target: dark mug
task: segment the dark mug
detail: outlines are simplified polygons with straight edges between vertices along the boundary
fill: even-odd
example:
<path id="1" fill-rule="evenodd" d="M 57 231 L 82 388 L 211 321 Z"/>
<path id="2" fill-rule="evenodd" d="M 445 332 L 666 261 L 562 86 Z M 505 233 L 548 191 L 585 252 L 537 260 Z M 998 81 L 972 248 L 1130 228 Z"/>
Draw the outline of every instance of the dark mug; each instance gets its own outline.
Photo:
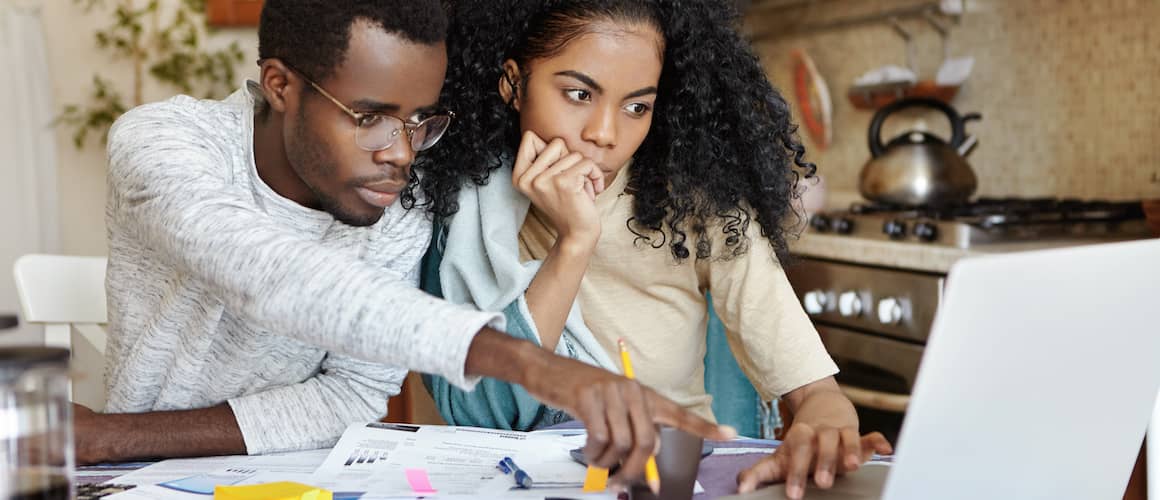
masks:
<path id="1" fill-rule="evenodd" d="M 660 431 L 661 447 L 656 457 L 661 483 L 659 495 L 654 495 L 645 484 L 635 485 L 630 490 L 632 500 L 690 500 L 693 496 L 694 485 L 696 480 L 702 455 L 702 438 L 673 428 L 663 427 Z"/>

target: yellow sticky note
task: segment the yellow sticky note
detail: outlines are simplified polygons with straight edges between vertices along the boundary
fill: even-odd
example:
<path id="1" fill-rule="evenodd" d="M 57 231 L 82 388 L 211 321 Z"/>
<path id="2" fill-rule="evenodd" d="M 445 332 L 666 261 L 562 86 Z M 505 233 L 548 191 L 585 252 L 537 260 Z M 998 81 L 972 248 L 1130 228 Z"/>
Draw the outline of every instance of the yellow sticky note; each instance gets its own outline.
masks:
<path id="1" fill-rule="evenodd" d="M 593 466 L 588 466 L 587 473 L 583 488 L 583 492 L 601 492 L 605 491 L 610 470 Z"/>
<path id="2" fill-rule="evenodd" d="M 333 494 L 327 490 L 293 482 L 277 482 L 264 484 L 241 486 L 215 486 L 214 500 L 332 500 Z"/>

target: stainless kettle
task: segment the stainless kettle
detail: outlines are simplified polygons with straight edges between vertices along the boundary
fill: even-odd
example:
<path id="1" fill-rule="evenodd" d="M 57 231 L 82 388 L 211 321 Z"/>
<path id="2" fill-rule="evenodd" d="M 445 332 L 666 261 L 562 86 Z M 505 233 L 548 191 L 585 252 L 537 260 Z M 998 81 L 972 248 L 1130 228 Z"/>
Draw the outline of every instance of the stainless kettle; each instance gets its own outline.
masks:
<path id="1" fill-rule="evenodd" d="M 981 114 L 972 113 L 961 116 L 949 105 L 938 100 L 926 98 L 908 98 L 896 101 L 880 109 L 874 116 L 870 126 L 868 142 L 873 157 L 864 165 L 860 175 L 859 190 L 863 197 L 871 201 L 899 206 L 950 205 L 967 201 L 977 188 L 977 178 L 965 158 L 977 141 L 973 136 L 967 137 L 964 130 L 966 121 L 981 119 Z M 952 135 L 949 142 L 924 131 L 908 131 L 883 144 L 880 135 L 882 125 L 887 117 L 901 109 L 925 107 L 942 111 L 951 123 Z"/>

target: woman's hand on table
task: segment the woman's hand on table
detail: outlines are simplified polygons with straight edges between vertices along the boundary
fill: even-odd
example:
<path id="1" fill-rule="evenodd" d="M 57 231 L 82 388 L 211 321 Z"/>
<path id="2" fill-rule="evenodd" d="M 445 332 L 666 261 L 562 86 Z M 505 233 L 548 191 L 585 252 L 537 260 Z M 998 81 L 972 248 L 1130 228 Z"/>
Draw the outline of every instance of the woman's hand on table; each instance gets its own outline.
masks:
<path id="1" fill-rule="evenodd" d="M 893 453 L 893 448 L 881 433 L 875 432 L 860 436 L 858 418 L 853 406 L 841 391 L 833 377 L 828 377 L 793 390 L 783 397 L 793 414 L 793 420 L 781 444 L 776 451 L 739 475 L 738 484 L 740 492 L 751 492 L 764 483 L 785 482 L 787 498 L 798 499 L 803 498 L 810 476 L 817 487 L 827 489 L 833 486 L 836 477 L 856 470 L 875 454 L 887 455 Z"/>
<path id="2" fill-rule="evenodd" d="M 766 483 L 786 482 L 786 496 L 795 500 L 803 497 L 808 479 L 811 475 L 817 487 L 827 489 L 832 486 L 836 477 L 857 470 L 875 454 L 886 455 L 893 453 L 893 449 L 881 433 L 875 432 L 859 437 L 857 428 L 816 427 L 805 423 L 798 423 L 791 426 L 782 443 L 775 452 L 740 474 L 738 480 L 740 493 L 749 492 Z"/>

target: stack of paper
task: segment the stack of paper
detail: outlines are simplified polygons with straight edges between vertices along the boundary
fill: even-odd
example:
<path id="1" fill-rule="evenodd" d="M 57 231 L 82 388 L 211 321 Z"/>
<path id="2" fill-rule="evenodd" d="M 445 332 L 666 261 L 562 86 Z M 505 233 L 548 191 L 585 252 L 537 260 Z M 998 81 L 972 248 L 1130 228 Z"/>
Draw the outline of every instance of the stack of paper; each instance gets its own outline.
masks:
<path id="1" fill-rule="evenodd" d="M 422 426 L 377 423 L 350 427 L 308 483 L 339 492 L 362 492 L 374 497 L 400 497 L 422 495 L 443 497 L 460 495 L 508 497 L 525 495 L 542 496 L 545 490 L 578 490 L 582 485 L 586 468 L 570 459 L 569 450 L 583 445 L 584 433 L 575 431 L 521 432 L 466 427 Z M 533 479 L 533 490 L 516 490 L 512 476 L 506 475 L 495 466 L 505 457 L 512 457 Z"/>
<path id="2" fill-rule="evenodd" d="M 142 499 L 210 500 L 216 486 L 238 486 L 285 482 L 294 482 L 329 491 L 335 500 L 372 500 L 398 498 L 540 498 L 558 496 L 580 499 L 614 499 L 614 493 L 581 494 L 586 468 L 570 459 L 569 451 L 583 446 L 586 435 L 582 430 L 539 431 L 530 433 L 466 427 L 430 426 L 372 423 L 350 426 L 333 449 L 267 456 L 238 456 L 167 460 L 117 478 L 116 483 L 140 485 L 134 489 L 108 497 L 113 500 Z M 513 476 L 504 474 L 496 466 L 503 457 L 510 457 L 534 479 L 532 489 L 516 489 Z"/>

